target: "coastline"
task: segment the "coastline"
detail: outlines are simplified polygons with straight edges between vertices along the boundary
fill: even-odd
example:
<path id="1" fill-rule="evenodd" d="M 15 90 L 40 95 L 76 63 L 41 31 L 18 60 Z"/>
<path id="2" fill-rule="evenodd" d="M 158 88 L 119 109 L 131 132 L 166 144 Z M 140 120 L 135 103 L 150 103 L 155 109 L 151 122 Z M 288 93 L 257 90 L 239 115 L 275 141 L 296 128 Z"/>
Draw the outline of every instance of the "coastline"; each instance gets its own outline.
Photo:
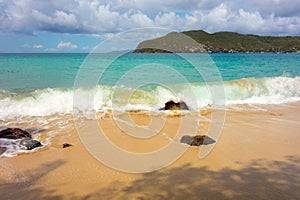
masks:
<path id="1" fill-rule="evenodd" d="M 191 147 L 176 161 L 169 166 L 161 170 L 149 173 L 139 174 L 126 173 L 114 170 L 104 165 L 91 156 L 82 144 L 71 119 L 68 123 L 63 133 L 54 135 L 50 145 L 38 151 L 9 158 L 4 157 L 0 158 L 0 191 L 4 199 L 32 199 L 36 198 L 57 199 L 122 199 L 181 199 L 187 196 L 191 199 L 197 199 L 201 197 L 209 199 L 297 199 L 300 195 L 299 189 L 300 175 L 300 153 L 299 149 L 300 141 L 299 133 L 300 102 L 284 104 L 259 106 L 266 112 L 228 110 L 221 136 L 210 154 L 202 159 L 198 159 L 199 147 Z M 105 130 L 112 133 L 110 137 L 117 145 L 130 151 L 149 151 L 166 144 L 166 137 L 157 138 L 147 145 L 131 141 L 125 136 L 121 136 L 110 117 L 106 117 L 99 120 Z M 176 131 L 177 116 L 168 118 L 170 124 L 165 128 L 169 131 Z M 147 124 L 149 119 L 147 115 L 138 113 L 139 117 L 135 120 L 137 124 Z M 64 142 L 70 143 L 74 146 L 64 149 L 60 146 Z"/>

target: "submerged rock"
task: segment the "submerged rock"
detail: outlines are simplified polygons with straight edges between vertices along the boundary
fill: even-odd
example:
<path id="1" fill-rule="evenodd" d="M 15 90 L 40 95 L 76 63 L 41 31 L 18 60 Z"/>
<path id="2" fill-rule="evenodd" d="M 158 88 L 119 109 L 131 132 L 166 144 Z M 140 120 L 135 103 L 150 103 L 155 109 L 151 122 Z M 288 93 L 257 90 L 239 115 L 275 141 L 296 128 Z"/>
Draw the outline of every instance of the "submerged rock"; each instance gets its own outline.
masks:
<path id="1" fill-rule="evenodd" d="M 42 145 L 39 141 L 30 139 L 31 138 L 25 138 L 21 140 L 20 143 L 21 148 L 26 150 L 30 150 L 34 149 L 38 147 L 41 147 Z"/>
<path id="2" fill-rule="evenodd" d="M 18 128 L 7 128 L 7 129 L 0 131 L 0 138 L 13 139 L 30 138 L 31 138 L 30 132 L 29 134 L 28 132 Z"/>
<path id="3" fill-rule="evenodd" d="M 165 107 L 163 108 L 158 109 L 160 110 L 189 110 L 189 109 L 187 105 L 184 101 L 181 101 L 177 103 L 171 100 L 172 101 L 169 101 L 165 103 Z"/>
<path id="4" fill-rule="evenodd" d="M 207 136 L 203 135 L 199 135 L 193 136 L 185 135 L 181 138 L 180 142 L 182 143 L 189 144 L 191 146 L 196 146 L 212 144 L 216 142 L 215 140 Z"/>

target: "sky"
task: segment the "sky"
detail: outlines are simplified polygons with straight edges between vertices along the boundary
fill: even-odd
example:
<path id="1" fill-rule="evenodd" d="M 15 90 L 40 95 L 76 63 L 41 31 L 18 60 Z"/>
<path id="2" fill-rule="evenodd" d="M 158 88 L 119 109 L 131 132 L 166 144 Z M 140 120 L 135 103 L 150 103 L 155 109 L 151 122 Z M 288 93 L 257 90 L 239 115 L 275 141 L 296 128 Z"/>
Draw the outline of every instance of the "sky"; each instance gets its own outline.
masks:
<path id="1" fill-rule="evenodd" d="M 195 30 L 203 30 L 210 33 L 222 31 L 229 31 L 238 32 L 244 34 L 251 34 L 281 36 L 300 36 L 300 0 L 179 0 L 65 0 L 0 0 L 0 53 L 33 52 L 47 53 L 74 52 L 89 52 L 98 44 L 115 35 L 132 29 L 148 27 L 161 27 L 176 31 Z"/>

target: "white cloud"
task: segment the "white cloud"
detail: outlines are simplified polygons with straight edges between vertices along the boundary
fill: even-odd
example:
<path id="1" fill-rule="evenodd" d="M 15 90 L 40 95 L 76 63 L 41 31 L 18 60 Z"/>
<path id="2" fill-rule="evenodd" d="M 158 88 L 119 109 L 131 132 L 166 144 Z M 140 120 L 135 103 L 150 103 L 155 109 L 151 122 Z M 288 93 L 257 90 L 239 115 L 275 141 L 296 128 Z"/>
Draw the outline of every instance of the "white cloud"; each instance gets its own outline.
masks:
<path id="1" fill-rule="evenodd" d="M 241 0 L 231 0 L 231 6 L 233 7 L 237 7 L 237 5 L 243 5 L 243 8 L 249 12 L 253 12 L 257 11 L 257 12 L 261 13 L 261 15 L 265 16 L 273 14 L 277 17 L 287 17 L 300 16 L 300 11 L 299 13 L 300 8 L 300 4 L 299 0 L 289 0 L 291 1 L 283 0 L 253 0 L 249 1 Z"/>
<path id="2" fill-rule="evenodd" d="M 57 48 L 59 49 L 63 48 L 67 48 L 76 49 L 78 46 L 74 44 L 73 44 L 70 42 L 64 42 L 62 41 L 58 43 Z"/>
<path id="3" fill-rule="evenodd" d="M 88 50 L 92 49 L 92 48 L 88 46 L 84 46 L 83 48 L 82 46 L 82 50 Z"/>
<path id="4" fill-rule="evenodd" d="M 44 48 L 43 47 L 43 45 L 34 45 L 33 48 L 40 49 Z"/>
<path id="5" fill-rule="evenodd" d="M 45 48 L 44 51 L 53 51 L 51 52 L 56 51 L 58 50 L 55 48 Z"/>
<path id="6" fill-rule="evenodd" d="M 231 7 L 224 2 L 213 9 L 205 12 L 201 11 L 194 11 L 189 14 L 184 16 L 179 19 L 175 16 L 171 17 L 174 19 L 169 19 L 170 22 L 174 20 L 181 28 L 181 30 L 198 29 L 203 29 L 209 32 L 226 31 L 233 31 L 241 33 L 248 33 L 266 35 L 300 35 L 300 17 L 275 17 L 274 14 L 263 16 L 259 11 L 251 12 L 247 11 L 244 9 L 235 9 Z"/>
<path id="7" fill-rule="evenodd" d="M 39 31 L 44 31 L 58 33 L 83 34 L 98 35 L 102 36 L 106 34 L 115 33 L 134 28 L 148 27 L 153 26 L 160 26 L 181 31 L 191 29 L 203 29 L 210 32 L 221 31 L 235 31 L 243 33 L 263 34 L 272 35 L 300 35 L 300 3 L 296 1 L 270 0 L 263 1 L 259 0 L 248 1 L 238 0 L 190 0 L 189 2 L 177 0 L 167 0 L 163 1 L 157 0 L 94 0 L 90 1 L 84 0 L 71 0 L 67 1 L 57 0 L 48 1 L 30 0 L 18 1 L 20 0 L 12 0 L 8 1 L 0 1 L 0 33 L 13 33 L 33 34 Z"/>
<path id="8" fill-rule="evenodd" d="M 184 19 L 177 15 L 173 12 L 170 12 L 166 13 L 160 14 L 155 17 L 155 23 L 159 26 L 167 27 L 171 28 L 175 28 L 175 26 L 182 27 L 184 24 Z"/>
<path id="9" fill-rule="evenodd" d="M 23 45 L 22 46 L 22 47 L 29 48 L 39 49 L 43 49 L 44 48 L 43 45 L 37 44 L 39 45 L 31 45 L 25 44 Z"/>

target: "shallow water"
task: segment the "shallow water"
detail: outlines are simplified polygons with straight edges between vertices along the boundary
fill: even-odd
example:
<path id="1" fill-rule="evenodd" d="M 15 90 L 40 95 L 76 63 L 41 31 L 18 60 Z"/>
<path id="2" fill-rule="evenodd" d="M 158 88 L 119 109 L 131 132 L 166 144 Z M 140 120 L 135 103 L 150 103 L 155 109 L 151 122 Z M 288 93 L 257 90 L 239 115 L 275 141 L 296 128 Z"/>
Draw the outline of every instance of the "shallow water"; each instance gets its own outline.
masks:
<path id="1" fill-rule="evenodd" d="M 73 120 L 101 118 L 111 111 L 124 113 L 128 111 L 147 112 L 160 116 L 171 115 L 178 116 L 182 114 L 159 111 L 168 100 L 185 101 L 189 108 L 191 113 L 209 113 L 208 110 L 226 110 L 242 112 L 269 112 L 268 105 L 274 108 L 289 103 L 300 101 L 300 54 L 179 54 L 134 54 L 128 53 L 116 59 L 114 54 L 89 55 L 85 54 L 0 54 L 0 127 L 17 127 L 41 131 L 37 133 L 33 132 L 34 139 L 38 139 L 44 144 L 44 148 L 48 148 L 56 134 L 62 135 L 59 141 L 63 142 L 75 128 Z M 19 149 L 14 145 L 7 145 L 6 141 L 0 141 L 2 146 L 11 146 L 11 150 L 5 152 L 2 156 L 12 156 L 24 151 Z M 113 60 L 113 62 L 103 70 L 103 64 Z M 210 122 L 210 118 L 203 117 L 199 120 Z M 188 61 L 196 61 L 196 68 Z"/>

